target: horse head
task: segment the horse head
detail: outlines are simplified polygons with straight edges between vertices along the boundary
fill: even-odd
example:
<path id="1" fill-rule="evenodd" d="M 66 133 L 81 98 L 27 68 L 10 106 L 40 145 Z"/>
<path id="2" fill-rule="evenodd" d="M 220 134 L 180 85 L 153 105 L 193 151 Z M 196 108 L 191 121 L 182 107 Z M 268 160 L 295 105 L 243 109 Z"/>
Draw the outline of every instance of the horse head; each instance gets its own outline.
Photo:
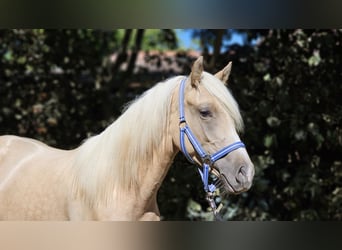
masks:
<path id="1" fill-rule="evenodd" d="M 251 161 L 244 145 L 240 140 L 238 133 L 243 127 L 242 119 L 236 102 L 227 87 L 227 82 L 231 69 L 231 63 L 214 75 L 208 73 L 203 70 L 203 60 L 201 56 L 194 63 L 189 77 L 183 79 L 179 92 L 174 95 L 178 98 L 173 98 L 172 107 L 173 120 L 178 119 L 179 128 L 172 128 L 172 135 L 174 144 L 178 149 L 184 153 L 187 158 L 201 166 L 209 166 L 209 171 L 213 174 L 217 176 L 221 187 L 225 193 L 237 194 L 248 190 L 251 186 L 254 174 L 254 167 Z M 202 180 L 205 173 L 202 169 Z"/>

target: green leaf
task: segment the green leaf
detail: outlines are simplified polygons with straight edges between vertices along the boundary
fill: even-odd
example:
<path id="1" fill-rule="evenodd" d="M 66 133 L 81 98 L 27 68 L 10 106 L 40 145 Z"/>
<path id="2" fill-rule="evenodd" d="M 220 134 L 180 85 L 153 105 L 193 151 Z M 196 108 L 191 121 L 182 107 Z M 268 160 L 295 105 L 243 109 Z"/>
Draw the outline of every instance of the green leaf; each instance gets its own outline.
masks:
<path id="1" fill-rule="evenodd" d="M 272 146 L 273 142 L 273 135 L 266 135 L 264 138 L 264 146 L 268 148 L 270 148 Z"/>
<path id="2" fill-rule="evenodd" d="M 189 199 L 188 203 L 188 207 L 191 211 L 200 212 L 202 209 L 201 205 L 195 201 L 191 199 Z"/>
<path id="3" fill-rule="evenodd" d="M 269 73 L 268 72 L 265 76 L 264 74 L 263 80 L 266 82 L 270 81 L 271 79 L 271 77 Z"/>
<path id="4" fill-rule="evenodd" d="M 12 61 L 13 59 L 12 51 L 10 50 L 8 50 L 3 56 L 3 58 L 7 61 Z"/>
<path id="5" fill-rule="evenodd" d="M 318 50 L 317 50 L 315 51 L 314 51 L 312 56 L 308 59 L 308 62 L 309 66 L 318 66 L 320 64 L 321 60 L 320 54 Z"/>
<path id="6" fill-rule="evenodd" d="M 25 64 L 26 62 L 26 57 L 24 56 L 22 56 L 18 58 L 17 61 L 18 64 Z"/>
<path id="7" fill-rule="evenodd" d="M 279 126 L 281 122 L 278 118 L 274 116 L 271 116 L 266 119 L 267 124 L 271 127 L 275 127 Z"/>

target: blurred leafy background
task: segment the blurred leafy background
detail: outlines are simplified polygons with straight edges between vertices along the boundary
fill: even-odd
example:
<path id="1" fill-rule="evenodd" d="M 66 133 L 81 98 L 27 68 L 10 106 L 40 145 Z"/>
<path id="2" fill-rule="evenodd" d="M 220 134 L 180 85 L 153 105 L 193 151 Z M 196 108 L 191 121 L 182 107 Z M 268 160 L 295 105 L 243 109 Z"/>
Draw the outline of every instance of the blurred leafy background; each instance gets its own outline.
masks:
<path id="1" fill-rule="evenodd" d="M 221 212 L 226 220 L 342 220 L 342 130 L 341 126 L 342 110 L 342 30 L 218 30 L 198 29 L 188 30 L 197 45 L 197 50 L 184 48 L 176 30 L 127 29 L 115 30 L 20 30 L 0 30 L 0 134 L 12 134 L 34 138 L 56 147 L 67 149 L 77 147 L 84 139 L 101 131 L 120 115 L 123 105 L 156 83 L 174 75 L 189 73 L 192 61 L 199 55 L 204 55 L 206 70 L 213 73 L 225 66 L 228 61 L 233 61 L 233 69 L 228 86 L 239 103 L 245 123 L 245 131 L 241 136 L 256 167 L 255 181 L 250 191 L 236 196 L 230 196 L 221 200 L 224 206 Z M 211 220 L 212 216 L 206 203 L 197 170 L 178 154 L 159 192 L 158 201 L 163 220 Z M 230 42 L 235 34 L 243 38 L 241 43 Z"/>

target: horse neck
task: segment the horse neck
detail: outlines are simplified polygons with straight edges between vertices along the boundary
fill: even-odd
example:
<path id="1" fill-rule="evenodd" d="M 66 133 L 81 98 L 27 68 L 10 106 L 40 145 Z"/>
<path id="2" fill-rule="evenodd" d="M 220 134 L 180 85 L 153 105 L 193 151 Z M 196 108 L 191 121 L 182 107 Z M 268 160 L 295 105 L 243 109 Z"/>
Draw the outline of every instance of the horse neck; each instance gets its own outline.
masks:
<path id="1" fill-rule="evenodd" d="M 109 201 L 122 194 L 135 194 L 145 200 L 154 195 L 158 189 L 167 172 L 174 157 L 177 152 L 174 147 L 172 142 L 172 138 L 168 130 L 169 123 L 168 117 L 170 103 L 164 103 L 159 106 L 154 103 L 153 96 L 163 95 L 163 90 L 154 87 L 151 92 L 148 93 L 131 105 L 121 117 L 100 134 L 90 139 L 79 148 L 75 163 L 76 172 L 75 181 L 77 189 L 86 194 L 86 199 L 91 202 L 101 202 L 104 200 Z M 167 100 L 167 102 L 171 101 L 171 94 L 166 95 L 162 98 Z M 161 119 L 161 115 L 167 116 Z"/>
<path id="2" fill-rule="evenodd" d="M 148 162 L 142 163 L 139 169 L 139 193 L 143 199 L 148 200 L 156 197 L 157 192 L 165 177 L 167 173 L 174 158 L 178 151 L 173 147 L 171 138 L 163 138 L 159 149 L 155 149 L 153 154 L 157 157 L 152 158 L 154 159 Z"/>

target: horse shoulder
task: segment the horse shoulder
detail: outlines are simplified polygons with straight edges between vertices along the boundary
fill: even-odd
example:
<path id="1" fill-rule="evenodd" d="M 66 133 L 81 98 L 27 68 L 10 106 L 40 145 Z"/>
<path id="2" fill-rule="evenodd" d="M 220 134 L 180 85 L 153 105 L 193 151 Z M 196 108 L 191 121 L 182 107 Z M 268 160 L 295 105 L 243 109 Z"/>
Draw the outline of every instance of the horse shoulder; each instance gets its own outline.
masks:
<path id="1" fill-rule="evenodd" d="M 63 219 L 67 218 L 65 208 L 67 198 L 65 195 L 70 187 L 68 180 L 68 171 L 72 155 L 67 151 L 52 148 L 43 143 L 33 139 L 14 136 L 0 136 L 0 203 L 3 203 L 0 207 L 0 214 L 7 213 L 7 218 L 22 219 L 47 219 L 45 218 Z M 15 207 L 12 207 L 14 203 Z M 19 212 L 20 207 L 22 208 Z"/>

